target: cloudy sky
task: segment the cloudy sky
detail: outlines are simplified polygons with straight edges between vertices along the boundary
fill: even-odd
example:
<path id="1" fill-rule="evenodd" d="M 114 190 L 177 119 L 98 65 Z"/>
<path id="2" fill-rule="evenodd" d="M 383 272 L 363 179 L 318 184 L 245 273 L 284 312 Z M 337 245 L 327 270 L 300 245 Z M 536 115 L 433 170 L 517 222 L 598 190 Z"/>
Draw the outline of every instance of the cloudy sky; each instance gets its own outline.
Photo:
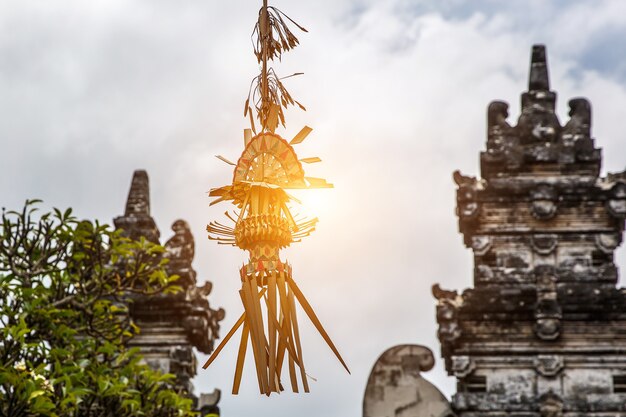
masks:
<path id="1" fill-rule="evenodd" d="M 299 193 L 309 212 L 321 218 L 314 235 L 284 253 L 294 266 L 294 277 L 313 304 L 351 368 L 352 375 L 346 374 L 314 329 L 303 322 L 304 357 L 309 373 L 318 379 L 309 395 L 258 396 L 252 367 L 247 367 L 240 396 L 229 395 L 236 355 L 236 342 L 226 348 L 210 370 L 201 370 L 195 380 L 196 392 L 209 392 L 218 386 L 224 393 L 221 405 L 224 416 L 360 417 L 363 391 L 371 366 L 382 351 L 398 343 L 421 343 L 439 354 L 431 284 L 460 290 L 471 285 L 472 258 L 456 228 L 453 170 L 478 175 L 478 152 L 484 148 L 486 107 L 492 99 L 509 101 L 512 124 L 519 115 L 519 95 L 526 87 L 531 44 L 547 44 L 552 88 L 558 92 L 558 112 L 561 122 L 567 121 L 567 99 L 586 95 L 593 103 L 593 134 L 604 151 L 604 173 L 626 168 L 626 141 L 622 127 L 626 109 L 626 5 L 623 1 L 365 0 L 276 1 L 272 3 L 306 27 L 310 33 L 300 35 L 301 47 L 286 56 L 276 71 L 285 75 L 302 70 L 306 75 L 288 80 L 289 91 L 307 106 L 307 112 L 289 111 L 283 135 L 290 138 L 306 124 L 315 130 L 297 149 L 301 157 L 320 156 L 324 162 L 309 168 L 309 175 L 327 178 L 336 188 Z M 141 168 L 148 170 L 151 179 L 152 211 L 166 240 L 173 220 L 183 218 L 190 222 L 197 241 L 195 266 L 201 279 L 214 282 L 211 304 L 225 307 L 224 334 L 240 314 L 237 267 L 246 259 L 243 252 L 206 241 L 204 227 L 212 219 L 222 219 L 227 205 L 208 207 L 207 189 L 229 183 L 233 171 L 213 156 L 219 154 L 235 161 L 243 148 L 242 129 L 248 126 L 242 112 L 250 81 L 258 72 L 249 39 L 261 1 L 165 0 L 4 0 L 0 9 L 0 206 L 19 209 L 26 198 L 43 198 L 47 207 L 73 207 L 78 216 L 109 222 L 123 211 L 132 171 Z M 454 384 L 439 363 L 427 376 L 448 396 L 454 392 Z M 622 248 L 617 259 L 624 270 L 626 256 Z"/>

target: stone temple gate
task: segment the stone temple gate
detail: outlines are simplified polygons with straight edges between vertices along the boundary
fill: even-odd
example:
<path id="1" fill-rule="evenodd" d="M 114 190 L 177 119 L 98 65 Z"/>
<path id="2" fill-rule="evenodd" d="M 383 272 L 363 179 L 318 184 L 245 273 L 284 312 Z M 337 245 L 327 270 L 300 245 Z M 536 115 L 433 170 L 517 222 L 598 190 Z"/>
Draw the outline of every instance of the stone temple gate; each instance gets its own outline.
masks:
<path id="1" fill-rule="evenodd" d="M 480 178 L 471 177 L 455 172 L 459 226 L 465 244 L 474 254 L 474 287 L 459 293 L 434 286 L 433 293 L 437 301 L 436 316 L 439 326 L 438 336 L 446 369 L 459 382 L 448 408 L 434 405 L 447 403 L 437 395 L 421 395 L 417 386 L 400 400 L 394 394 L 394 381 L 388 378 L 383 390 L 371 388 L 385 375 L 372 373 L 364 401 L 364 417 L 445 417 L 451 415 L 462 417 L 626 417 L 626 290 L 616 288 L 618 272 L 614 262 L 614 251 L 621 244 L 626 214 L 626 172 L 600 177 L 601 152 L 591 135 L 591 105 L 584 97 L 569 100 L 569 120 L 562 126 L 555 113 L 556 93 L 550 90 L 545 47 L 537 44 L 532 50 L 528 91 L 521 95 L 521 114 L 515 126 L 508 123 L 508 104 L 496 100 L 489 105 L 486 150 L 480 153 Z M 399 367 L 395 385 L 411 369 Z M 372 405 L 393 401 L 397 406 L 377 408 Z"/>

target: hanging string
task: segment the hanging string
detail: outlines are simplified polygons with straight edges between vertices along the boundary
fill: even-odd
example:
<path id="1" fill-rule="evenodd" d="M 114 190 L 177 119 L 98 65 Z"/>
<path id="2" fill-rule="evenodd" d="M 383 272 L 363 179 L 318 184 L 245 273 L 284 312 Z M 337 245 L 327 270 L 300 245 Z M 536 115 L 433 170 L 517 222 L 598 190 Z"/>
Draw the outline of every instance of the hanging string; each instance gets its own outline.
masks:
<path id="1" fill-rule="evenodd" d="M 259 12 L 259 17 L 252 34 L 254 53 L 261 66 L 261 73 L 252 80 L 244 110 L 244 117 L 249 116 L 252 132 L 257 133 L 252 110 L 253 105 L 262 131 L 269 131 L 274 132 L 279 123 L 285 126 L 284 110 L 291 105 L 296 105 L 306 111 L 304 106 L 292 97 L 284 86 L 281 80 L 303 73 L 296 73 L 286 77 L 278 77 L 274 69 L 268 66 L 268 61 L 281 60 L 283 53 L 289 51 L 300 43 L 287 24 L 287 20 L 305 33 L 307 30 L 277 8 L 267 5 L 267 0 L 263 0 L 263 6 Z"/>
<path id="2" fill-rule="evenodd" d="M 261 98 L 261 109 L 269 109 L 270 104 L 271 106 L 268 90 L 268 81 L 267 66 L 269 43 L 269 32 L 270 32 L 268 11 L 267 6 L 267 0 L 263 0 L 263 6 L 260 13 L 260 17 L 258 23 L 260 33 L 259 34 L 261 46 L 262 63 L 261 82 L 262 97 Z M 263 124 L 263 128 L 266 129 L 266 124 Z"/>

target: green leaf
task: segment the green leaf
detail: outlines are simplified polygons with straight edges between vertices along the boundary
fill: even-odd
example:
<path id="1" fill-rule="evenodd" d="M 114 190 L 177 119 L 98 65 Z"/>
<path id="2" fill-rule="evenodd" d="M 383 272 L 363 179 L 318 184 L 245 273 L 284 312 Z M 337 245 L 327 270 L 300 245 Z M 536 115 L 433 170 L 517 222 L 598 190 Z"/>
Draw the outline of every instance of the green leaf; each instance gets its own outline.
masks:
<path id="1" fill-rule="evenodd" d="M 30 401 L 37 397 L 45 394 L 47 392 L 43 390 L 36 390 L 32 392 L 31 392 L 28 398 L 28 401 Z"/>

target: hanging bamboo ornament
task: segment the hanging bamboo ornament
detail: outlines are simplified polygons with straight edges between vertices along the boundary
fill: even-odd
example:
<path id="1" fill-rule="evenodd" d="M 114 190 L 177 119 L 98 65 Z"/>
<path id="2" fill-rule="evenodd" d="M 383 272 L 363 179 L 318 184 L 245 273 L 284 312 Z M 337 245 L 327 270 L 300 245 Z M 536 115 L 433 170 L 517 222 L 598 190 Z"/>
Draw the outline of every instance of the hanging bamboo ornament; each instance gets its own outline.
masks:
<path id="1" fill-rule="evenodd" d="M 312 130 L 306 126 L 288 142 L 274 132 L 279 122 L 284 126 L 283 108 L 294 104 L 305 108 L 291 97 L 267 62 L 298 45 L 298 41 L 286 24 L 285 19 L 305 30 L 276 8 L 268 6 L 265 0 L 253 33 L 257 38 L 255 53 L 261 66 L 261 74 L 255 79 L 245 106 L 244 116 L 250 116 L 251 128 L 244 131 L 244 149 L 236 164 L 221 156 L 217 158 L 235 167 L 232 184 L 211 190 L 208 195 L 216 198 L 210 205 L 223 201 L 231 201 L 239 211 L 233 217 L 227 212 L 231 226 L 212 221 L 207 227 L 209 239 L 238 247 L 249 252 L 249 260 L 240 270 L 241 288 L 239 292 L 244 312 L 204 365 L 206 370 L 237 330 L 242 328 L 232 392 L 238 394 L 248 345 L 252 350 L 260 393 L 268 395 L 283 390 L 281 375 L 286 364 L 292 390 L 299 392 L 299 380 L 305 393 L 310 391 L 304 362 L 296 307 L 298 303 L 344 367 L 349 372 L 347 366 L 307 300 L 293 279 L 291 266 L 280 259 L 279 251 L 314 231 L 317 219 L 296 219 L 289 207 L 294 198 L 287 193 L 288 189 L 328 188 L 333 187 L 322 178 L 305 177 L 302 163 L 312 163 L 321 161 L 316 157 L 298 159 L 293 146 L 302 142 Z M 252 114 L 253 104 L 262 130 L 257 135 Z"/>

